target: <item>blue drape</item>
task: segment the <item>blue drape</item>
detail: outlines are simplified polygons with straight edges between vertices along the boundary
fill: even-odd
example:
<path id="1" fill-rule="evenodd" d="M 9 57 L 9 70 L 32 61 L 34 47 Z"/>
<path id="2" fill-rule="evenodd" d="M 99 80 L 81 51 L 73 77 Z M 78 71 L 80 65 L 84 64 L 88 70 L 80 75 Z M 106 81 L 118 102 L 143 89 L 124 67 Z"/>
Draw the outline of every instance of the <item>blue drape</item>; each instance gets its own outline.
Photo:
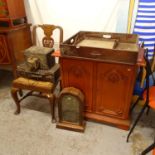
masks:
<path id="1" fill-rule="evenodd" d="M 149 58 L 151 58 L 152 57 L 154 52 L 155 36 L 155 0 L 139 0 L 138 8 L 137 13 L 136 19 L 134 27 L 134 29 L 133 33 L 138 34 L 139 36 L 139 43 L 145 42 L 144 43 L 144 47 L 147 48 L 148 48 L 149 54 Z"/>

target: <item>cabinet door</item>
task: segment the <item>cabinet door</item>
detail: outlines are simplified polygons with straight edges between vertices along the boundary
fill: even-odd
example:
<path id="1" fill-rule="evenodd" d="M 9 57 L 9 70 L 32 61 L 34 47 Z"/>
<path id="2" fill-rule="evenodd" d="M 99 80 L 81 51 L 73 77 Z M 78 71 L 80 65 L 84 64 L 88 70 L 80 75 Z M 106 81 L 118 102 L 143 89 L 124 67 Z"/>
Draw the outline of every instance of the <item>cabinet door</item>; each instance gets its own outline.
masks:
<path id="1" fill-rule="evenodd" d="M 68 87 L 70 86 L 75 87 L 83 91 L 83 92 L 85 96 L 85 109 L 87 112 L 91 112 L 92 110 L 92 90 L 93 72 L 93 63 L 89 61 L 83 61 L 75 59 L 73 59 L 61 58 L 60 60 L 62 76 L 62 87 Z"/>
<path id="2" fill-rule="evenodd" d="M 9 51 L 7 45 L 6 39 L 4 35 L 0 35 L 0 64 L 10 64 L 11 62 L 11 60 L 9 55 Z"/>
<path id="3" fill-rule="evenodd" d="M 97 78 L 96 85 L 96 93 L 95 112 L 98 114 L 110 116 L 118 118 L 122 118 L 125 119 L 128 117 L 128 113 L 132 95 L 133 85 L 134 87 L 135 75 L 135 68 L 134 66 L 119 64 L 101 63 L 97 63 L 97 71 L 96 80 Z"/>

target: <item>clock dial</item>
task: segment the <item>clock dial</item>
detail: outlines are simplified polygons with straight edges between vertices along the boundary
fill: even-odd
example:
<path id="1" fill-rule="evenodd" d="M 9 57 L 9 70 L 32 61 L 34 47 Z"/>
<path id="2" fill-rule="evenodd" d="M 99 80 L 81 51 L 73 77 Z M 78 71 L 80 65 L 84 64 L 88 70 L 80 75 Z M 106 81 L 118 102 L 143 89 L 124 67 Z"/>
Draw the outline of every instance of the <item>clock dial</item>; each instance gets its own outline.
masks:
<path id="1" fill-rule="evenodd" d="M 62 103 L 62 108 L 61 106 L 62 112 L 62 116 L 63 114 L 62 121 L 72 122 L 75 123 L 79 123 L 79 101 L 75 96 L 68 94 L 67 94 L 63 96 L 61 101 Z"/>
<path id="2" fill-rule="evenodd" d="M 74 87 L 65 87 L 67 88 L 63 88 L 63 89 L 60 93 L 58 103 L 59 121 L 56 126 L 58 128 L 59 128 L 76 131 L 83 132 L 84 132 L 85 127 L 85 123 L 83 115 L 84 102 L 84 94 L 78 89 Z"/>

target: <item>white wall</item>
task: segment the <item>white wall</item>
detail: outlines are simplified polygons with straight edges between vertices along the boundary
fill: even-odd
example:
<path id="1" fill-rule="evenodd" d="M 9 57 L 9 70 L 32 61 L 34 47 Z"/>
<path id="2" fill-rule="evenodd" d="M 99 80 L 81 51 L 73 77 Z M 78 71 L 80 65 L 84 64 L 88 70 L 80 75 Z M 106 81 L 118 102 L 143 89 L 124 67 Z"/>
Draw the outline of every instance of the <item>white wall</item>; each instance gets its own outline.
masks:
<path id="1" fill-rule="evenodd" d="M 59 25 L 63 27 L 64 31 L 64 40 L 68 38 L 77 32 L 81 30 L 92 31 L 96 31 L 117 32 L 127 32 L 127 20 L 128 12 L 129 0 L 75 0 L 54 0 L 56 1 L 48 0 L 25 0 L 26 11 L 29 23 L 36 24 L 50 24 Z"/>
<path id="2" fill-rule="evenodd" d="M 135 0 L 135 2 L 133 10 L 133 15 L 132 19 L 131 28 L 130 32 L 132 33 L 134 29 L 135 19 L 136 21 L 137 12 L 139 0 Z"/>

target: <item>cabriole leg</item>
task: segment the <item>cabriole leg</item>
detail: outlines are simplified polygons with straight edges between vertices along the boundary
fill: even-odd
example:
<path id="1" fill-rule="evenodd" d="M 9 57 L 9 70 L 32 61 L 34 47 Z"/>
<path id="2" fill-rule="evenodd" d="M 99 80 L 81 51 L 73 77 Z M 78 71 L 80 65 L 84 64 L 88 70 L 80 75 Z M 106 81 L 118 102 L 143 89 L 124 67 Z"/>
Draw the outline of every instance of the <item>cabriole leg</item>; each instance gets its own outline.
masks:
<path id="1" fill-rule="evenodd" d="M 20 112 L 20 101 L 19 101 L 17 93 L 18 93 L 19 89 L 17 88 L 12 87 L 11 90 L 11 95 L 14 100 L 17 107 L 16 112 L 15 110 L 15 114 L 19 114 Z"/>

